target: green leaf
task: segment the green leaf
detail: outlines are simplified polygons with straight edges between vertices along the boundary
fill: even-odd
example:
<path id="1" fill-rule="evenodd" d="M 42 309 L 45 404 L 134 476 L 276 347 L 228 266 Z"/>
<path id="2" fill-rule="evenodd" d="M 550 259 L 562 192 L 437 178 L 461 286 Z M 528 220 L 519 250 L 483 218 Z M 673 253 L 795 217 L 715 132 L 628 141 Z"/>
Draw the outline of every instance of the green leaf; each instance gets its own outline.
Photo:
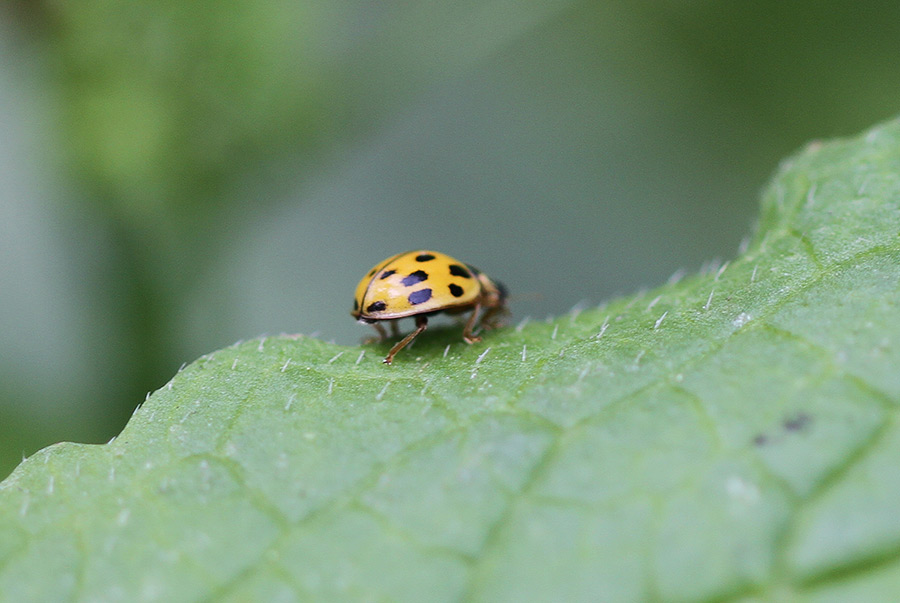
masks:
<path id="1" fill-rule="evenodd" d="M 892 600 L 900 586 L 900 369 L 900 120 L 850 140 L 812 145 L 784 165 L 764 197 L 760 227 L 741 258 L 688 279 L 597 308 L 486 334 L 483 344 L 466 346 L 455 329 L 431 329 L 389 367 L 380 364 L 385 345 L 348 349 L 301 336 L 260 339 L 214 352 L 188 366 L 142 405 L 117 440 L 103 446 L 60 443 L 29 457 L 0 487 L 0 596 L 10 601 L 224 600 L 573 601 L 702 600 L 743 597 L 767 600 Z"/>

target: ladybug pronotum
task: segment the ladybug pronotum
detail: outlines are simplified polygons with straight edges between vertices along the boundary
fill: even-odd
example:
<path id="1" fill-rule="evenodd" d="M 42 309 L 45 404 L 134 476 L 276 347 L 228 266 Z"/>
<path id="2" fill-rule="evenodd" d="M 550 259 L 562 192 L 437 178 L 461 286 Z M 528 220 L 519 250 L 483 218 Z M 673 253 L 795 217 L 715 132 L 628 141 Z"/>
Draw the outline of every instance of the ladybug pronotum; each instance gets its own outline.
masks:
<path id="1" fill-rule="evenodd" d="M 415 250 L 395 255 L 379 263 L 370 270 L 357 286 L 351 315 L 362 323 L 373 325 L 382 341 L 388 338 L 381 322 L 390 320 L 393 336 L 399 336 L 397 320 L 414 316 L 416 328 L 392 347 L 383 362 L 390 365 L 395 355 L 426 329 L 429 316 L 442 312 L 454 314 L 472 310 L 463 330 L 463 340 L 471 345 L 482 340 L 472 333 L 480 311 L 485 310 L 480 322 L 483 328 L 497 327 L 496 318 L 506 312 L 507 291 L 501 283 L 492 280 L 471 265 L 463 263 L 445 254 L 427 250 Z"/>

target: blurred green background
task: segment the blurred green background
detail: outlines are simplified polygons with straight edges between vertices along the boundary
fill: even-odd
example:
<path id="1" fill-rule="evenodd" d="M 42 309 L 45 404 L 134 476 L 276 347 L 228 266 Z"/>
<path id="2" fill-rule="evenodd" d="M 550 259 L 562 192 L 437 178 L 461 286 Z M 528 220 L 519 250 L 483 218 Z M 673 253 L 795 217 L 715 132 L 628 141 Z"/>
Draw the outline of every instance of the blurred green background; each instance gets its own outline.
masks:
<path id="1" fill-rule="evenodd" d="M 477 265 L 510 286 L 515 320 L 537 319 L 663 282 L 679 269 L 695 271 L 711 260 L 731 258 L 752 226 L 758 194 L 780 159 L 811 139 L 851 134 L 897 113 L 900 105 L 900 4 L 841 1 L 755 3 L 521 0 L 446 2 L 231 0 L 200 1 L 46 0 L 0 6 L 0 477 L 6 475 L 22 456 L 57 440 L 103 442 L 115 435 L 147 392 L 162 386 L 181 365 L 204 353 L 259 334 L 304 333 L 349 344 L 370 333 L 348 316 L 353 286 L 371 265 L 392 253 L 416 247 L 434 247 Z"/>

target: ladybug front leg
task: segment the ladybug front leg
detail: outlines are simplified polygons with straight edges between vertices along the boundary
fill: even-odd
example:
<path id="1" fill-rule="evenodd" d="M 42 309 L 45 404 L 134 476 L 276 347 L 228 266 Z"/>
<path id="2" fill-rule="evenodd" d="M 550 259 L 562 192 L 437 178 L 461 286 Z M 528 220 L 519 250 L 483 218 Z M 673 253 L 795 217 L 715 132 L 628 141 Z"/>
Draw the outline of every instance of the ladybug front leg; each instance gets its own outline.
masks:
<path id="1" fill-rule="evenodd" d="M 419 315 L 415 317 L 416 329 L 399 342 L 393 346 L 383 361 L 383 363 L 390 365 L 395 355 L 427 328 L 427 317 L 424 315 Z"/>
<path id="2" fill-rule="evenodd" d="M 465 326 L 463 332 L 463 339 L 466 343 L 471 344 L 479 342 L 482 340 L 480 336 L 474 335 L 472 332 L 482 304 L 478 303 L 474 307 L 472 313 Z"/>

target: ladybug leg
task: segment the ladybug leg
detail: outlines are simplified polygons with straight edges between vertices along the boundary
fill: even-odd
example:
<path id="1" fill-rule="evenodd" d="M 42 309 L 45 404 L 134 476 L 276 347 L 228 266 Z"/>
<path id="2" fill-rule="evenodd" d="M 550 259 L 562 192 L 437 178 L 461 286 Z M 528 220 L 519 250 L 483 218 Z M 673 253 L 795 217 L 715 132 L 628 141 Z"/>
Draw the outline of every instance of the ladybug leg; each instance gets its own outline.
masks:
<path id="1" fill-rule="evenodd" d="M 480 323 L 483 328 L 488 329 L 494 329 L 500 327 L 502 324 L 501 316 L 508 314 L 506 306 L 501 304 L 501 305 L 494 306 L 488 309 L 483 316 Z"/>
<path id="2" fill-rule="evenodd" d="M 480 324 L 485 329 L 493 329 L 498 326 L 496 321 L 494 317 L 498 313 L 499 309 L 498 307 L 492 307 L 487 310 L 482 317 Z"/>
<path id="3" fill-rule="evenodd" d="M 399 325 L 399 320 L 392 320 L 391 322 L 390 320 L 391 328 L 391 333 L 392 337 L 398 337 L 400 336 Z"/>
<path id="4" fill-rule="evenodd" d="M 393 346 L 383 361 L 383 363 L 390 365 L 395 355 L 427 328 L 427 317 L 423 315 L 419 315 L 415 317 L 416 329 L 405 337 L 399 342 Z"/>
<path id="5" fill-rule="evenodd" d="M 473 334 L 472 331 L 479 313 L 481 306 L 478 302 L 473 309 L 472 313 L 465 326 L 463 332 L 463 339 L 466 343 L 471 344 L 482 341 L 481 337 Z"/>
<path id="6" fill-rule="evenodd" d="M 382 342 L 387 339 L 387 334 L 383 328 L 380 323 L 374 322 L 376 323 L 372 323 L 373 328 L 377 331 L 378 335 L 373 337 L 366 338 L 363 342 L 365 344 L 369 344 L 373 343 Z"/>

